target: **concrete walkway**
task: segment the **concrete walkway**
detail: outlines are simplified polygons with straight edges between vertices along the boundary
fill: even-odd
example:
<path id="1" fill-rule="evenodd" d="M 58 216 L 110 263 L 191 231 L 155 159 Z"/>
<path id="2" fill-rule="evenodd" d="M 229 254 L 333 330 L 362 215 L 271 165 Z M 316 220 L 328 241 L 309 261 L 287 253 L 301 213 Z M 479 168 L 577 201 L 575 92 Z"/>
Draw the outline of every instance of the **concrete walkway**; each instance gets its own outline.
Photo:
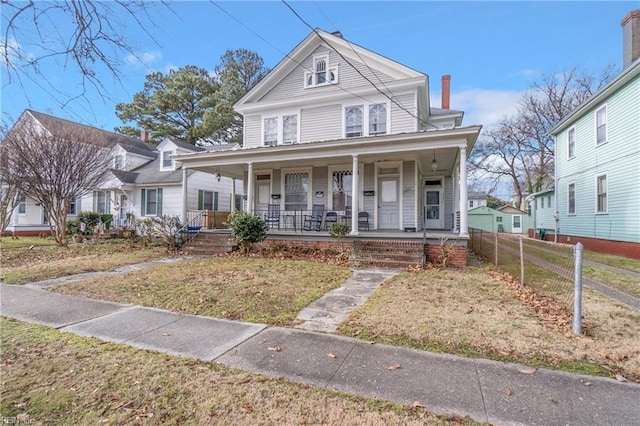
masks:
<path id="1" fill-rule="evenodd" d="M 640 416 L 640 385 L 603 378 L 578 375 L 486 360 L 465 358 L 384 345 L 374 345 L 355 339 L 310 331 L 281 328 L 175 313 L 163 310 L 94 300 L 48 292 L 36 287 L 0 285 L 0 315 L 29 322 L 43 324 L 65 331 L 151 350 L 208 361 L 215 361 L 231 367 L 266 375 L 410 405 L 417 401 L 427 409 L 436 413 L 469 416 L 478 421 L 506 425 L 636 425 Z M 352 277 L 357 287 L 358 277 L 367 279 L 360 282 L 363 287 L 388 278 L 383 272 L 367 271 Z M 268 350 L 277 346 L 279 351 Z"/>

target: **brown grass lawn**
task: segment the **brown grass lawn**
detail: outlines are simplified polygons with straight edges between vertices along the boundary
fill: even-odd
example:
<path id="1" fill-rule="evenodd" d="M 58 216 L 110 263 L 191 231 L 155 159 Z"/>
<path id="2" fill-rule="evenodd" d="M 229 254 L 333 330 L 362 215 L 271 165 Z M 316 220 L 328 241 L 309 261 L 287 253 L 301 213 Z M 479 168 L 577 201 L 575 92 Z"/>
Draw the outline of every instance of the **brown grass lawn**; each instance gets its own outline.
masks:
<path id="1" fill-rule="evenodd" d="M 125 274 L 117 279 L 110 277 L 87 280 L 54 288 L 56 292 L 118 302 L 161 308 L 184 313 L 285 326 L 294 324 L 297 312 L 332 289 L 339 287 L 352 273 L 348 268 L 336 265 L 284 259 L 249 257 L 216 257 L 190 260 L 171 265 L 165 265 Z"/>
<path id="2" fill-rule="evenodd" d="M 534 366 L 543 366 L 588 374 L 615 376 L 620 374 L 629 379 L 640 381 L 640 314 L 586 289 L 583 312 L 585 334 L 578 336 L 571 334 L 570 317 L 539 303 L 524 302 L 516 297 L 517 293 L 499 279 L 491 276 L 487 269 L 471 268 L 467 271 L 445 270 L 431 270 L 401 274 L 383 284 L 375 294 L 340 327 L 343 334 L 381 342 L 441 352 L 525 363 Z"/>
<path id="3" fill-rule="evenodd" d="M 0 281 L 7 284 L 21 284 L 80 273 L 110 270 L 122 266 L 171 256 L 164 247 L 143 248 L 139 247 L 130 248 L 128 244 L 121 240 L 108 240 L 100 243 L 82 244 L 76 244 L 72 243 L 66 248 L 57 247 L 48 240 L 22 237 L 18 240 L 3 238 L 0 247 L 0 263 L 3 267 L 0 271 Z"/>
<path id="4" fill-rule="evenodd" d="M 273 424 L 356 425 L 477 425 L 468 419 L 438 417 L 420 408 L 410 408 L 371 399 L 356 397 L 312 386 L 292 383 L 282 379 L 273 379 L 226 368 L 220 365 L 161 354 L 72 335 L 41 326 L 28 324 L 13 320 L 0 319 L 2 368 L 0 410 L 3 418 L 18 418 L 21 424 L 72 425 L 106 424 L 149 425 L 211 425 L 216 424 L 239 425 Z"/>

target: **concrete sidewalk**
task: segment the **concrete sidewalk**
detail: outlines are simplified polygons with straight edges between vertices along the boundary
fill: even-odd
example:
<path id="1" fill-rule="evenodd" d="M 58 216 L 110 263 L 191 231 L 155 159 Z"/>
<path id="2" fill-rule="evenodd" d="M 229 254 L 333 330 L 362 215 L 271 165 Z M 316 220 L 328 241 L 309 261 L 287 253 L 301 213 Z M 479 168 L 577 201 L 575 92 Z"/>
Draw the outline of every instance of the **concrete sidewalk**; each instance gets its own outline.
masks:
<path id="1" fill-rule="evenodd" d="M 478 421 L 504 425 L 636 425 L 640 416 L 640 385 L 603 378 L 577 375 L 542 369 L 535 370 L 519 365 L 458 357 L 377 344 L 373 345 L 354 339 L 314 332 L 265 326 L 175 313 L 157 309 L 92 300 L 48 292 L 41 289 L 21 286 L 0 285 L 0 315 L 54 327 L 60 330 L 157 351 L 209 361 L 215 361 L 231 367 L 352 393 L 411 405 L 415 402 L 436 413 L 469 416 Z"/>

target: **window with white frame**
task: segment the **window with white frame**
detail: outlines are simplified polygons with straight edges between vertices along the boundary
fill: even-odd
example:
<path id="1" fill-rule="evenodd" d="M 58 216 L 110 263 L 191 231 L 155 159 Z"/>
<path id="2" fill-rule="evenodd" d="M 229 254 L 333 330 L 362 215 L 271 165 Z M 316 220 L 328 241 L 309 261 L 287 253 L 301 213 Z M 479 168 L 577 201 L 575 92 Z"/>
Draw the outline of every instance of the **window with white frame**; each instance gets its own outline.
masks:
<path id="1" fill-rule="evenodd" d="M 93 191 L 93 211 L 102 214 L 106 214 L 110 213 L 111 208 L 110 207 L 110 191 Z"/>
<path id="2" fill-rule="evenodd" d="M 165 169 L 173 169 L 174 167 L 174 162 L 172 158 L 170 157 L 175 153 L 171 150 L 165 150 L 167 151 L 162 151 L 162 168 Z"/>
<path id="3" fill-rule="evenodd" d="M 545 204 L 544 202 L 544 198 L 542 196 L 541 198 L 540 201 L 541 199 L 540 209 L 543 209 Z"/>
<path id="4" fill-rule="evenodd" d="M 284 209 L 287 211 L 302 210 L 306 210 L 308 206 L 309 180 L 309 173 L 305 172 L 297 172 L 293 173 L 285 173 L 284 180 L 284 193 L 285 191 L 284 200 Z"/>
<path id="5" fill-rule="evenodd" d="M 162 216 L 162 195 L 163 191 L 162 188 L 143 188 L 141 191 L 141 212 L 142 216 Z"/>
<path id="6" fill-rule="evenodd" d="M 67 214 L 72 215 L 78 214 L 77 213 L 77 201 L 75 198 L 71 198 Z"/>
<path id="7" fill-rule="evenodd" d="M 575 207 L 576 209 L 576 198 L 575 200 L 576 192 L 576 186 L 574 182 L 568 184 L 568 195 L 567 193 L 568 201 L 568 208 L 567 212 L 570 216 L 576 213 Z"/>
<path id="8" fill-rule="evenodd" d="M 113 158 L 113 169 L 118 170 L 120 170 L 124 168 L 123 165 L 123 156 L 121 155 L 115 155 Z"/>
<path id="9" fill-rule="evenodd" d="M 378 135 L 387 133 L 387 111 L 386 104 L 375 104 L 369 106 L 369 135 Z"/>
<path id="10" fill-rule="evenodd" d="M 474 200 L 469 200 L 469 208 L 473 208 L 474 206 Z"/>
<path id="11" fill-rule="evenodd" d="M 352 207 L 352 170 L 337 170 L 332 172 L 332 206 L 333 210 L 345 210 L 346 207 Z"/>
<path id="12" fill-rule="evenodd" d="M 209 210 L 218 211 L 218 192 L 209 191 L 205 190 L 198 190 L 198 210 Z"/>
<path id="13" fill-rule="evenodd" d="M 604 174 L 596 176 L 596 213 L 608 213 L 607 192 L 607 174 Z"/>
<path id="14" fill-rule="evenodd" d="M 298 128 L 298 121 L 296 115 L 283 116 L 283 144 L 291 144 L 297 142 Z"/>
<path id="15" fill-rule="evenodd" d="M 596 145 L 604 144 L 607 140 L 607 108 L 605 104 L 604 106 L 596 110 Z"/>
<path id="16" fill-rule="evenodd" d="M 22 194 L 19 199 L 18 202 L 18 214 L 22 214 L 20 215 L 26 214 L 27 210 L 26 196 L 23 194 Z"/>
<path id="17" fill-rule="evenodd" d="M 277 145 L 278 137 L 278 118 L 276 117 L 264 118 L 264 146 L 273 146 Z"/>
<path id="18" fill-rule="evenodd" d="M 575 157 L 575 128 L 570 128 L 572 129 L 569 129 L 567 134 L 568 142 L 568 158 L 572 158 Z"/>
<path id="19" fill-rule="evenodd" d="M 352 137 L 356 137 L 363 136 L 363 106 L 352 106 L 345 109 L 345 135 L 347 138 Z"/>
<path id="20" fill-rule="evenodd" d="M 313 68 L 305 72 L 304 77 L 304 83 L 305 87 L 310 87 L 321 86 L 330 84 L 334 84 L 338 82 L 338 67 L 329 65 L 329 55 L 323 55 L 319 56 L 314 56 L 313 61 Z"/>

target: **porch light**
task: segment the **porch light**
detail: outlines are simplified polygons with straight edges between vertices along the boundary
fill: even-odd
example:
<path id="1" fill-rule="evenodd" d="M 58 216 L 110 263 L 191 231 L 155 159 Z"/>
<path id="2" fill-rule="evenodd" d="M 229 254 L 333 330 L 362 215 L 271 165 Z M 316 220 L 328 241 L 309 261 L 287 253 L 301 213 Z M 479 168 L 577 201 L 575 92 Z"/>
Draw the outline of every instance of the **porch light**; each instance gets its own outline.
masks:
<path id="1" fill-rule="evenodd" d="M 438 164 L 435 158 L 435 149 L 434 151 L 434 157 L 431 163 L 431 168 L 434 173 L 438 168 Z"/>
<path id="2" fill-rule="evenodd" d="M 222 175 L 221 175 L 219 171 L 220 170 L 216 171 L 215 177 L 218 182 L 222 181 L 221 180 Z"/>

